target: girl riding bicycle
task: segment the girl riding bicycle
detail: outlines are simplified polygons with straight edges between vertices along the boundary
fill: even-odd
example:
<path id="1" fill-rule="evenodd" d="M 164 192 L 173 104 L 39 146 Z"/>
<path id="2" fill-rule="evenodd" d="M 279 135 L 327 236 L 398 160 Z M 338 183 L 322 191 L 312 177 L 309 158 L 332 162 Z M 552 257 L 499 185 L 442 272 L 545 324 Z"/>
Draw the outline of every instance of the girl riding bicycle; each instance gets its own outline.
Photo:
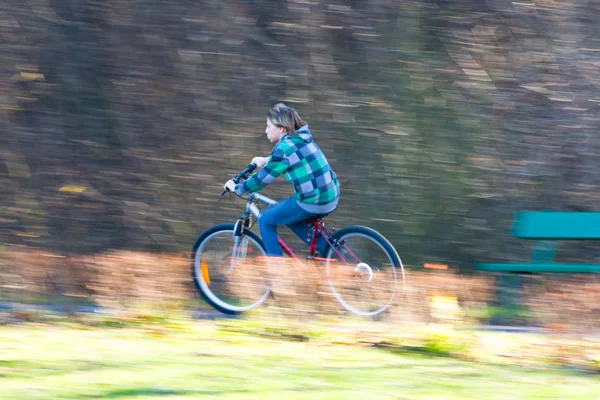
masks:
<path id="1" fill-rule="evenodd" d="M 294 188 L 294 195 L 263 211 L 258 219 L 259 230 L 268 256 L 281 257 L 283 254 L 277 239 L 277 225 L 286 225 L 300 238 L 308 244 L 311 240 L 306 220 L 314 217 L 326 215 L 334 211 L 338 204 L 340 192 L 338 179 L 320 148 L 315 144 L 307 125 L 293 108 L 280 103 L 268 111 L 265 132 L 269 140 L 276 143 L 269 157 L 254 157 L 251 162 L 261 169 L 252 175 L 249 179 L 237 185 L 232 180 L 226 181 L 225 188 L 240 195 L 261 190 L 282 174 Z M 322 255 L 326 254 L 328 243 L 321 237 L 317 239 L 317 251 Z"/>

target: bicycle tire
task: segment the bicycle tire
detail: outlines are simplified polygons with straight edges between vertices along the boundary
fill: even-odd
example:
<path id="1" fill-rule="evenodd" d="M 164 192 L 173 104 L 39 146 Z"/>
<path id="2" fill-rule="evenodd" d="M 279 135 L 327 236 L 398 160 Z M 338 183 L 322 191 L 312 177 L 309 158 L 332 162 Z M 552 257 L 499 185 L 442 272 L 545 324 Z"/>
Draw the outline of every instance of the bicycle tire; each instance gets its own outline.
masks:
<path id="1" fill-rule="evenodd" d="M 347 263 L 340 263 L 334 249 L 330 248 L 326 257 L 326 275 L 330 288 L 336 299 L 346 310 L 362 316 L 376 316 L 390 307 L 399 290 L 403 291 L 405 283 L 405 273 L 400 257 L 391 243 L 380 233 L 370 228 L 363 226 L 349 226 L 335 232 L 332 237 L 338 251 L 346 252 L 351 261 Z M 380 279 L 376 284 L 385 285 L 392 280 L 392 288 L 390 293 L 375 293 L 389 298 L 384 301 L 382 305 L 369 310 L 362 310 L 350 303 L 350 297 L 357 297 L 356 303 L 362 302 L 361 295 L 364 299 L 365 293 L 357 293 L 369 288 L 375 278 Z M 381 250 L 387 260 L 385 264 L 370 260 L 366 260 L 366 245 L 371 244 L 368 252 Z M 352 296 L 349 289 L 347 293 L 343 293 L 344 287 L 350 285 L 354 286 Z M 357 257 L 350 256 L 352 253 L 356 254 L 361 246 L 365 248 Z M 337 261 L 336 267 L 331 266 Z M 375 291 L 381 290 L 375 287 Z M 339 272 L 341 278 L 337 277 Z M 344 246 L 348 247 L 344 251 Z M 341 270 L 336 272 L 334 269 Z"/>
<path id="2" fill-rule="evenodd" d="M 208 244 L 214 239 L 218 237 L 221 239 L 221 243 L 227 243 L 227 237 L 232 238 L 228 245 L 230 247 L 234 241 L 234 236 L 235 224 L 219 224 L 208 229 L 199 235 L 192 248 L 191 257 L 192 261 L 191 270 L 194 283 L 196 288 L 204 300 L 217 310 L 223 313 L 231 315 L 237 315 L 260 305 L 266 300 L 270 293 L 270 289 L 265 285 L 265 290 L 260 296 L 257 301 L 251 303 L 245 306 L 231 303 L 214 292 L 215 289 L 208 286 L 213 286 L 208 274 L 214 274 L 218 265 L 227 265 L 224 261 L 231 250 L 228 248 L 224 250 L 219 248 L 220 244 L 216 245 L 218 250 L 223 252 L 224 257 L 220 256 L 214 255 L 216 263 L 211 265 L 209 270 L 208 264 L 205 260 L 209 258 L 208 253 Z M 259 251 L 259 256 L 265 256 L 266 252 L 262 240 L 252 231 L 246 230 L 240 239 L 248 238 Z M 233 270 L 236 263 L 240 260 L 246 261 L 246 254 L 244 258 L 232 256 L 230 260 L 229 269 Z M 251 273 L 251 268 L 246 270 Z"/>

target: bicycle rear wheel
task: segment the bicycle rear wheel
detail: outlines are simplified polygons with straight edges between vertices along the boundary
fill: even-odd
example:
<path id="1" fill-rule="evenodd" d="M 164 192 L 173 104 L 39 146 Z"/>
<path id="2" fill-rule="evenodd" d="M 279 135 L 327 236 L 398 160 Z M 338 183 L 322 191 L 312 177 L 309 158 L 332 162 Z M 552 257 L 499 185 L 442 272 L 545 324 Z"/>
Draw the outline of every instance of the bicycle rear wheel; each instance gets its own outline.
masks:
<path id="1" fill-rule="evenodd" d="M 331 247 L 328 252 L 326 263 L 326 275 L 331 290 L 338 301 L 346 310 L 362 316 L 373 316 L 381 313 L 389 307 L 398 293 L 403 291 L 405 280 L 404 270 L 400 258 L 390 242 L 385 239 L 381 234 L 372 229 L 361 226 L 351 226 L 337 231 L 332 238 L 336 244 L 336 249 L 339 254 Z"/>
<path id="2" fill-rule="evenodd" d="M 224 224 L 214 226 L 201 234 L 194 245 L 192 251 L 192 274 L 195 285 L 202 296 L 211 306 L 226 314 L 239 314 L 260 305 L 266 300 L 270 293 L 263 271 L 261 258 L 266 255 L 263 243 L 257 235 L 250 231 L 245 231 L 243 235 L 234 235 L 235 226 L 231 224 Z"/>

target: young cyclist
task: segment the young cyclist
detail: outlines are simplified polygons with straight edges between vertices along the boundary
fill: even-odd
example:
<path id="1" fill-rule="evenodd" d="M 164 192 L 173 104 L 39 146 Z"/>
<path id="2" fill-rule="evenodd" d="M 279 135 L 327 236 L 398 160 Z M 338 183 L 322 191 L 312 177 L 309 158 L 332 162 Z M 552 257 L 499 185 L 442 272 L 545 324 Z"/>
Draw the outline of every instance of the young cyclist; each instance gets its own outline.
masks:
<path id="1" fill-rule="evenodd" d="M 264 210 L 258 219 L 259 230 L 268 256 L 283 256 L 282 251 L 277 240 L 277 225 L 286 225 L 299 237 L 309 244 L 311 240 L 305 220 L 318 215 L 325 215 L 334 211 L 337 206 L 340 193 L 339 182 L 322 151 L 315 143 L 306 123 L 301 119 L 296 110 L 279 103 L 268 111 L 265 132 L 269 141 L 276 143 L 269 157 L 254 157 L 251 162 L 256 164 L 260 170 L 252 175 L 249 179 L 237 185 L 232 180 L 226 181 L 225 188 L 240 195 L 261 190 L 282 174 L 294 188 L 294 195 Z M 321 237 L 317 239 L 317 250 L 323 257 L 326 253 L 327 243 Z"/>

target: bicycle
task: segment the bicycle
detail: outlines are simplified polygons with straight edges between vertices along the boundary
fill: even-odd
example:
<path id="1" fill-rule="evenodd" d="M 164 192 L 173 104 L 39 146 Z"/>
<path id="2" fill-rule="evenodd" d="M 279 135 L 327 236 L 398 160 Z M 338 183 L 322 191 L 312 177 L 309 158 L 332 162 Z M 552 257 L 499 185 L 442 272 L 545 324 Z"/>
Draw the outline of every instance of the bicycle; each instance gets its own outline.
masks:
<path id="1" fill-rule="evenodd" d="M 335 298 L 346 310 L 362 316 L 374 316 L 389 308 L 398 291 L 403 290 L 405 283 L 405 273 L 400 257 L 390 242 L 382 235 L 373 229 L 362 226 L 349 226 L 337 231 L 326 226 L 324 222 L 324 216 L 320 215 L 305 221 L 313 227 L 307 259 L 321 261 L 325 268 L 325 277 Z M 192 276 L 196 287 L 204 299 L 214 308 L 226 314 L 239 314 L 263 304 L 272 293 L 268 282 L 255 266 L 261 263 L 260 257 L 266 257 L 266 252 L 259 236 L 251 230 L 261 213 L 259 204 L 270 206 L 278 202 L 260 193 L 251 193 L 246 199 L 245 211 L 234 224 L 218 224 L 201 233 L 192 247 Z M 315 258 L 316 239 L 321 235 L 329 245 L 327 254 Z M 236 184 L 248 178 L 257 165 L 250 163 L 247 167 L 232 179 Z M 301 260 L 279 236 L 278 241 L 284 253 L 293 260 Z M 240 282 L 235 283 L 236 278 L 241 280 L 245 294 L 239 293 Z"/>

